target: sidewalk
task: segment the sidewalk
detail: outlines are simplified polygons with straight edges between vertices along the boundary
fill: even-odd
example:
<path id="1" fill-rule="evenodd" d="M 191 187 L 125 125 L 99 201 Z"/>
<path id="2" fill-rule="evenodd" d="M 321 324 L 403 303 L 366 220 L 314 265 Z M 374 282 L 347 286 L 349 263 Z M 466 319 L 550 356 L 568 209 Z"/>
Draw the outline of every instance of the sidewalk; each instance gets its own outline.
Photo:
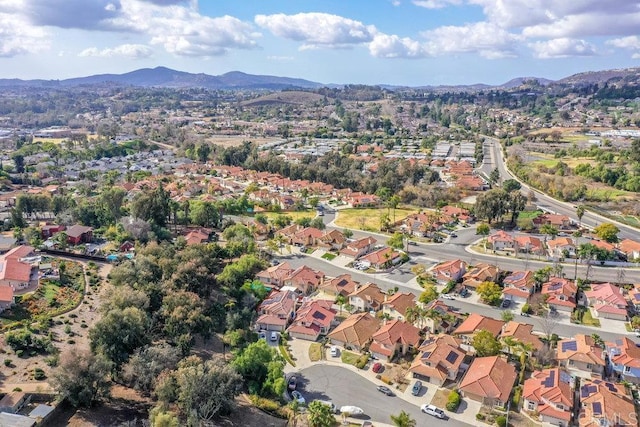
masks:
<path id="1" fill-rule="evenodd" d="M 326 348 L 324 349 L 325 353 L 325 359 L 317 362 L 312 362 L 309 358 L 309 349 L 311 342 L 294 338 L 289 341 L 291 348 L 291 353 L 296 363 L 295 367 L 287 364 L 284 369 L 285 374 L 295 373 L 311 366 L 320 364 L 338 366 L 350 370 L 367 379 L 376 385 L 386 385 L 381 381 L 376 379 L 376 375 L 370 368 L 364 369 L 359 369 L 352 365 L 341 362 L 339 357 L 333 358 L 329 356 Z M 415 380 L 411 379 L 409 386 L 402 392 L 399 390 L 393 389 L 396 396 L 405 401 L 418 407 L 423 404 L 431 402 L 436 392 L 439 388 L 432 384 L 423 381 L 423 390 L 419 396 L 412 396 L 411 390 Z M 480 410 L 472 403 L 476 402 L 471 402 L 463 413 L 454 413 L 447 411 L 447 414 L 452 418 L 472 425 L 476 424 L 475 414 Z M 373 425 L 384 427 L 388 425 L 376 421 Z M 352 421 L 357 423 L 363 420 L 353 419 Z"/>

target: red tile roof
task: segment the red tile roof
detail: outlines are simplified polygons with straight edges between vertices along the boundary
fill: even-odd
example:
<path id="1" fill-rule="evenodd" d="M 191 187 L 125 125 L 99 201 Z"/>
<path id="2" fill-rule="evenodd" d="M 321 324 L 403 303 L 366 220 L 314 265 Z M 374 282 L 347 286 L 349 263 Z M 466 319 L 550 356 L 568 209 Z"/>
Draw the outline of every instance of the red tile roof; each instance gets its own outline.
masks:
<path id="1" fill-rule="evenodd" d="M 499 356 L 493 356 L 491 357 L 477 357 L 471 364 L 460 384 L 459 388 L 464 392 L 487 398 L 497 399 L 505 403 L 508 399 L 517 376 L 515 368 Z"/>

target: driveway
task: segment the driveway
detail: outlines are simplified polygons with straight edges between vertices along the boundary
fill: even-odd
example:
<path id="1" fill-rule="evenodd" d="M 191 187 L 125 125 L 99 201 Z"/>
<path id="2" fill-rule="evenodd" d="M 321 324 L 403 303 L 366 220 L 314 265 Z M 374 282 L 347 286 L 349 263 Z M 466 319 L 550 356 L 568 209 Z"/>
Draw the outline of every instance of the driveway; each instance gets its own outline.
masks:
<path id="1" fill-rule="evenodd" d="M 363 408 L 365 415 L 358 418 L 369 419 L 375 422 L 390 423 L 390 415 L 396 415 L 403 410 L 409 413 L 420 425 L 439 426 L 453 426 L 460 427 L 469 425 L 454 419 L 440 420 L 422 413 L 418 407 L 396 396 L 391 397 L 378 392 L 374 383 L 350 370 L 339 366 L 317 364 L 301 370 L 297 375 L 299 379 L 299 389 L 308 402 L 315 399 L 332 401 L 338 408 L 345 405 L 353 405 Z"/>

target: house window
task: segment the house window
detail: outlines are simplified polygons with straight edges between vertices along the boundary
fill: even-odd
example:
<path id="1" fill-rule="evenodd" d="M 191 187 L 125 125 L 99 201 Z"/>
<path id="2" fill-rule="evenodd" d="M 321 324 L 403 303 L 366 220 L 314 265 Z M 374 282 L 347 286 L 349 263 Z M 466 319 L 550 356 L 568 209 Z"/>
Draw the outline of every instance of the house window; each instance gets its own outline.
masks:
<path id="1" fill-rule="evenodd" d="M 574 364 L 574 361 L 570 359 L 568 361 L 568 365 L 571 366 L 575 365 Z"/>
<path id="2" fill-rule="evenodd" d="M 536 407 L 536 404 L 533 402 L 528 402 L 527 406 L 527 410 L 531 411 L 535 411 Z"/>
<path id="3" fill-rule="evenodd" d="M 628 373 L 630 372 L 630 368 L 629 366 L 625 366 L 624 369 L 624 373 Z"/>
<path id="4" fill-rule="evenodd" d="M 586 367 L 588 369 L 592 369 L 593 365 L 591 364 L 587 364 Z"/>
<path id="5" fill-rule="evenodd" d="M 564 410 L 564 406 L 562 404 L 558 404 L 557 407 L 557 409 L 562 410 Z"/>

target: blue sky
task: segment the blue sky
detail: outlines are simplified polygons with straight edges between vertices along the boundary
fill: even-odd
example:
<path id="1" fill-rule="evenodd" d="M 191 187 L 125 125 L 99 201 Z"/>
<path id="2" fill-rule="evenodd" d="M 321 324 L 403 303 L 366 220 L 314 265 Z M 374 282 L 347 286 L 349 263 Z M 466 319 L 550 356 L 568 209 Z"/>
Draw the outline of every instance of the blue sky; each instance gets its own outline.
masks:
<path id="1" fill-rule="evenodd" d="M 57 79 L 104 73 L 122 73 L 145 67 L 165 66 L 183 71 L 221 74 L 230 71 L 298 77 L 324 83 L 350 83 L 412 85 L 469 84 L 478 83 L 501 84 L 515 77 L 531 76 L 557 79 L 582 71 L 640 66 L 640 0 L 128 0 L 0 0 L 0 78 L 34 78 Z"/>

